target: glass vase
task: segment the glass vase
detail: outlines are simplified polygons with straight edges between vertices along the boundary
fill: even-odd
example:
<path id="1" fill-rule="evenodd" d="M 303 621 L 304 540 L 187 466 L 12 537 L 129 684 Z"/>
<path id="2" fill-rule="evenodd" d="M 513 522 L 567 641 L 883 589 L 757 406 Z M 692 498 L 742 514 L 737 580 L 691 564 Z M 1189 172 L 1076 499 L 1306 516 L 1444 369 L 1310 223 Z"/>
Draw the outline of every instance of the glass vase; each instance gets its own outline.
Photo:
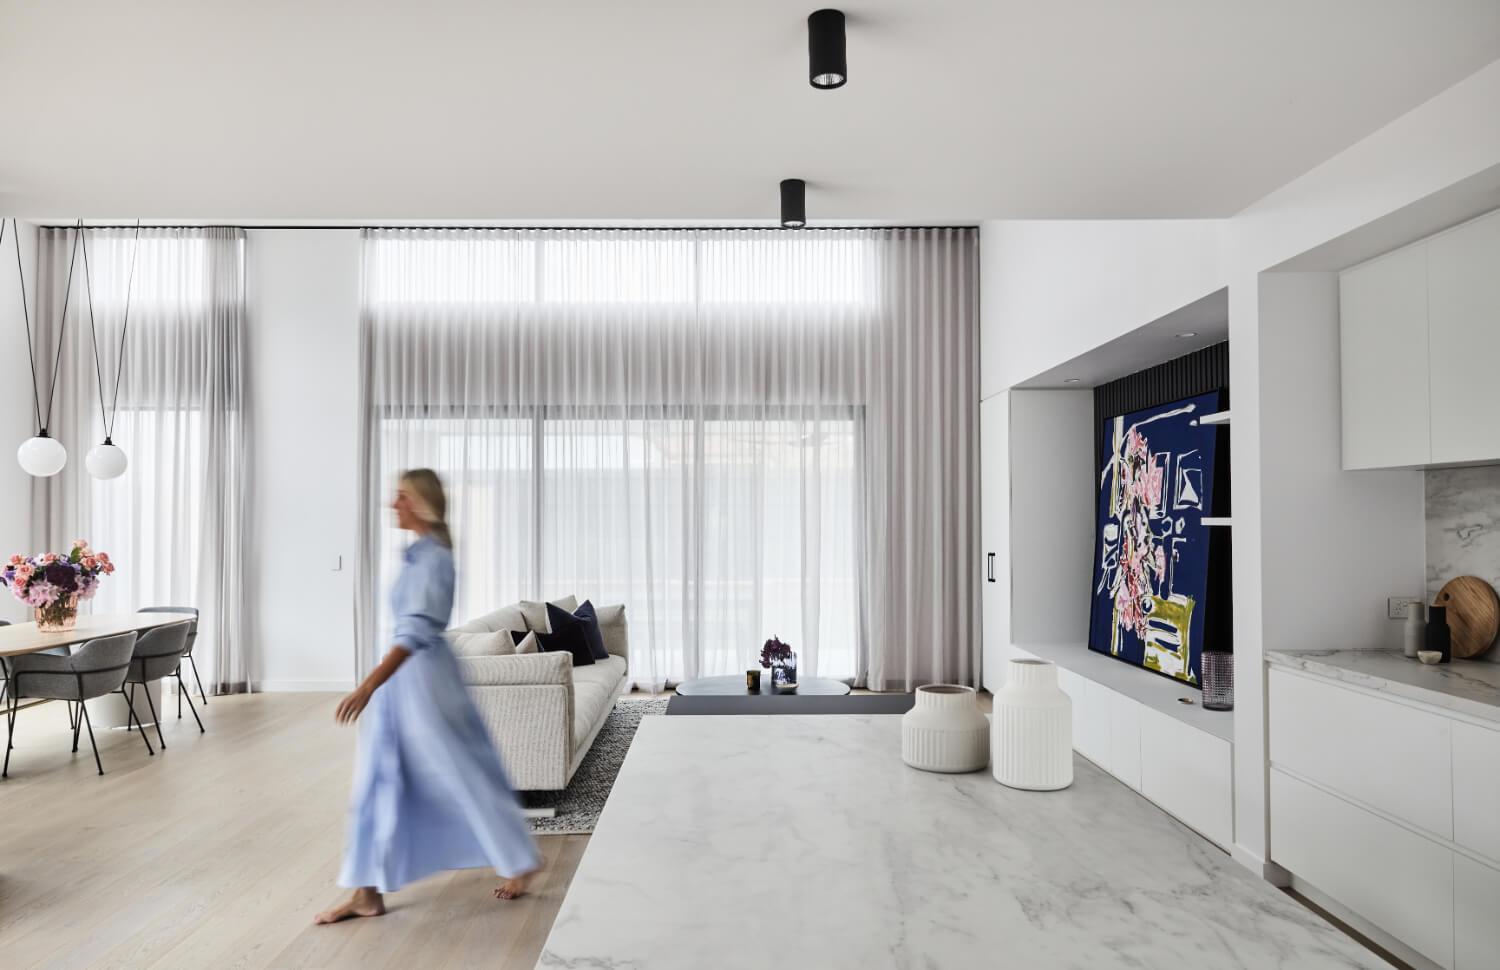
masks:
<path id="1" fill-rule="evenodd" d="M 772 676 L 772 687 L 774 693 L 793 693 L 797 688 L 797 654 L 793 651 L 783 660 L 773 661 L 771 670 Z"/>
<path id="2" fill-rule="evenodd" d="M 35 607 L 35 621 L 39 632 L 65 632 L 73 630 L 76 624 L 78 599 L 77 594 L 70 594 L 48 605 Z"/>

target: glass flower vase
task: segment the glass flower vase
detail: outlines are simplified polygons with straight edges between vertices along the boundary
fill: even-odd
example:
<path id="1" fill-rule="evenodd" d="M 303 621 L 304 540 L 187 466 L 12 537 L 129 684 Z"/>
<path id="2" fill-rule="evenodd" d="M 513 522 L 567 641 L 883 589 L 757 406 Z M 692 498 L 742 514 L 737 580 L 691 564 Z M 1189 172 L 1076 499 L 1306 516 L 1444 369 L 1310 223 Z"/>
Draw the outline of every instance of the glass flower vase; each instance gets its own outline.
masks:
<path id="1" fill-rule="evenodd" d="M 74 630 L 76 622 L 78 598 L 76 593 L 65 596 L 50 604 L 35 608 L 35 620 L 38 630 L 42 632 L 64 632 Z"/>

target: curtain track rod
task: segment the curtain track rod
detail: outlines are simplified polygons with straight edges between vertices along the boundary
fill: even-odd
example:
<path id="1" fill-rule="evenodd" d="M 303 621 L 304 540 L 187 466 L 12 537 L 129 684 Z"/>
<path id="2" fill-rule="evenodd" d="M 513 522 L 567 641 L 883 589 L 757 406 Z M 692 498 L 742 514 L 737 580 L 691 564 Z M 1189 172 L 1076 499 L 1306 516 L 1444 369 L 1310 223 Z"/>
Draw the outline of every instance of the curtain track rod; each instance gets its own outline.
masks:
<path id="1" fill-rule="evenodd" d="M 775 226 L 473 226 L 391 226 L 369 225 L 313 225 L 155 224 L 141 223 L 141 229 L 216 229 L 342 231 L 369 229 L 383 231 L 441 231 L 464 230 L 538 232 L 568 232 L 629 231 L 652 232 L 741 232 L 745 231 L 786 233 L 867 231 L 872 230 L 908 230 L 979 229 L 975 224 L 944 225 L 813 226 L 791 229 Z M 84 225 L 85 230 L 135 230 L 136 225 Z M 77 229 L 76 223 L 61 224 L 41 223 L 40 229 Z"/>

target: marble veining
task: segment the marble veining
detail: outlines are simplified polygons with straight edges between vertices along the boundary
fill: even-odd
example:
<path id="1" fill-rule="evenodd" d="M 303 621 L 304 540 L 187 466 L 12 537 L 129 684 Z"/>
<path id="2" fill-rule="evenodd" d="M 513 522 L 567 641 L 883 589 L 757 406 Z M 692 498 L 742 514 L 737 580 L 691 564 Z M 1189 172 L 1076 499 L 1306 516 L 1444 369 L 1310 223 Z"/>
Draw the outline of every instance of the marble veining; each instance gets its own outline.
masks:
<path id="1" fill-rule="evenodd" d="M 1292 668 L 1463 714 L 1500 722 L 1500 665 L 1470 661 L 1456 661 L 1441 665 L 1424 665 L 1395 651 L 1379 650 L 1321 650 L 1317 651 L 1267 651 L 1266 658 L 1271 665 Z"/>
<path id="2" fill-rule="evenodd" d="M 1447 581 L 1461 575 L 1476 575 L 1500 588 L 1500 466 L 1430 469 L 1424 475 L 1426 513 L 1426 593 L 1429 604 Z M 1477 660 L 1490 663 L 1500 662 L 1500 647 L 1495 647 Z"/>
<path id="3" fill-rule="evenodd" d="M 947 776 L 907 768 L 900 759 L 900 718 L 874 716 L 645 718 L 552 930 L 538 967 L 631 970 L 802 970 L 931 970 L 987 967 L 1064 968 L 1373 968 L 1387 965 L 1315 914 L 1253 875 L 1125 786 L 1078 757 L 1073 787 L 1060 792 L 1022 792 L 997 785 L 987 772 Z"/>

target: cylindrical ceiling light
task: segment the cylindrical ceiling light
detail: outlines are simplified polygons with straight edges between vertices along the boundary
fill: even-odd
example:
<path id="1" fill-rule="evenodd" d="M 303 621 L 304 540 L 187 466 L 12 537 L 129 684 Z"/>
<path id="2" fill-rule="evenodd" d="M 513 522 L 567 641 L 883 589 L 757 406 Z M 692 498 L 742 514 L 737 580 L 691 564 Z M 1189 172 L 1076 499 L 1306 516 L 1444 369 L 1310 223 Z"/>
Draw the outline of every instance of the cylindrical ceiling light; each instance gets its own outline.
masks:
<path id="1" fill-rule="evenodd" d="M 845 14 L 837 9 L 819 9 L 808 17 L 809 41 L 810 82 L 813 87 L 821 89 L 833 89 L 843 86 L 847 79 Z"/>
<path id="2" fill-rule="evenodd" d="M 781 225 L 785 228 L 803 228 L 806 224 L 805 189 L 805 180 L 793 178 L 782 180 L 780 184 L 780 199 Z"/>

